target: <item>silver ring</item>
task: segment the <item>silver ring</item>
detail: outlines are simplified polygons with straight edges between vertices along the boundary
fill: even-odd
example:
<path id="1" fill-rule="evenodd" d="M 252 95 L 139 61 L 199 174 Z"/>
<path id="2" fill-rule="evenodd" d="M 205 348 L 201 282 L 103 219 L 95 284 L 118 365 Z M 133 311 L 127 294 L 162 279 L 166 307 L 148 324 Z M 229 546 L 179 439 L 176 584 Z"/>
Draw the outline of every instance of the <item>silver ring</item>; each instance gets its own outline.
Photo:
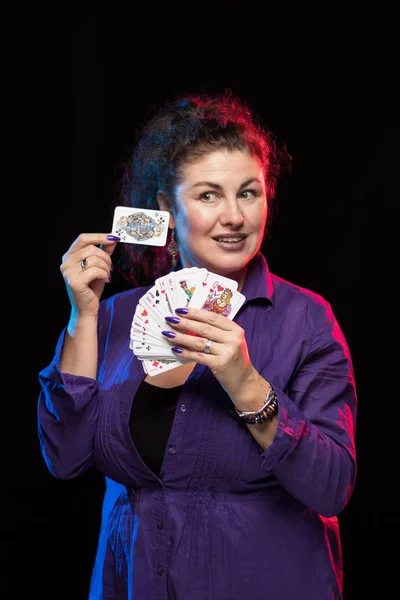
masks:
<path id="1" fill-rule="evenodd" d="M 209 354 L 210 352 L 210 348 L 213 342 L 212 340 L 208 339 L 205 344 L 204 351 L 204 353 Z"/>
<path id="2" fill-rule="evenodd" d="M 86 269 L 87 265 L 87 259 L 86 257 L 84 258 L 80 261 L 81 270 L 84 271 Z"/>

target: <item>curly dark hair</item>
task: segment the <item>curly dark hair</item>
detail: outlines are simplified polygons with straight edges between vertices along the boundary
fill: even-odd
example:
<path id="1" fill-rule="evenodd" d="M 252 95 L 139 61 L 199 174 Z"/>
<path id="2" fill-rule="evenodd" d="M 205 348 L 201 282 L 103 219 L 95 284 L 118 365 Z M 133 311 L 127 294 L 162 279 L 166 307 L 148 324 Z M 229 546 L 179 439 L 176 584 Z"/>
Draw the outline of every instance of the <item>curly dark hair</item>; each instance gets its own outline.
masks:
<path id="1" fill-rule="evenodd" d="M 259 124 L 244 101 L 235 97 L 229 90 L 213 96 L 206 94 L 186 95 L 167 101 L 148 121 L 138 133 L 138 141 L 123 166 L 123 174 L 115 189 L 114 205 L 158 210 L 157 192 L 162 190 L 174 205 L 175 201 L 175 190 L 181 179 L 183 168 L 188 164 L 215 150 L 248 150 L 259 159 L 264 169 L 269 215 L 266 230 L 271 221 L 272 213 L 271 202 L 275 195 L 278 178 L 284 166 L 290 166 L 290 156 L 283 145 L 279 150 L 273 133 Z M 134 285 L 146 279 L 152 281 L 171 270 L 171 259 L 165 247 L 123 244 L 122 254 L 117 266 L 123 277 Z"/>

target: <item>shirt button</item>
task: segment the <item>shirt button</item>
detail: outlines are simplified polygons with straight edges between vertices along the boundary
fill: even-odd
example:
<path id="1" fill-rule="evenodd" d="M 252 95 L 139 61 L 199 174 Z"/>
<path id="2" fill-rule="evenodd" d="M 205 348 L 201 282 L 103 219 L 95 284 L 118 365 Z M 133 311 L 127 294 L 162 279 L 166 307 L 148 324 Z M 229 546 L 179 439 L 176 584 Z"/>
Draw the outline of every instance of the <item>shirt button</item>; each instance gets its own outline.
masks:
<path id="1" fill-rule="evenodd" d="M 186 405 L 184 404 L 183 403 L 180 407 L 180 409 L 182 412 L 186 412 Z"/>
<path id="2" fill-rule="evenodd" d="M 157 574 L 161 576 L 164 572 L 164 568 L 160 566 L 157 569 Z"/>
<path id="3" fill-rule="evenodd" d="M 171 455 L 172 453 L 172 455 L 176 453 L 176 448 L 172 446 L 168 449 L 168 450 Z"/>
<path id="4" fill-rule="evenodd" d="M 157 523 L 157 529 L 161 530 L 162 528 L 163 530 L 164 524 L 162 520 L 158 520 Z"/>

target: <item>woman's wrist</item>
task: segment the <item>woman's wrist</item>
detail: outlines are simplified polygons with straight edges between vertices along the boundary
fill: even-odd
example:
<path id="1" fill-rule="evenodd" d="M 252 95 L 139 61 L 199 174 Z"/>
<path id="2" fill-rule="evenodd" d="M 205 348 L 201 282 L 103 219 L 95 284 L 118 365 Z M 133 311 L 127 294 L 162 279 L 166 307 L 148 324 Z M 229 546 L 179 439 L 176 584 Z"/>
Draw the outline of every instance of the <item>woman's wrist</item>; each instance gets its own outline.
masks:
<path id="1" fill-rule="evenodd" d="M 82 341 L 86 341 L 89 336 L 90 342 L 93 332 L 97 332 L 98 319 L 98 315 L 80 315 L 77 313 L 72 312 L 69 321 L 67 329 L 69 336 L 74 339 L 78 338 Z"/>
<path id="2" fill-rule="evenodd" d="M 234 404 L 236 409 L 242 412 L 251 412 L 260 410 L 265 403 L 265 400 L 271 388 L 271 384 L 259 374 L 253 366 L 246 379 L 240 387 L 231 398 Z"/>

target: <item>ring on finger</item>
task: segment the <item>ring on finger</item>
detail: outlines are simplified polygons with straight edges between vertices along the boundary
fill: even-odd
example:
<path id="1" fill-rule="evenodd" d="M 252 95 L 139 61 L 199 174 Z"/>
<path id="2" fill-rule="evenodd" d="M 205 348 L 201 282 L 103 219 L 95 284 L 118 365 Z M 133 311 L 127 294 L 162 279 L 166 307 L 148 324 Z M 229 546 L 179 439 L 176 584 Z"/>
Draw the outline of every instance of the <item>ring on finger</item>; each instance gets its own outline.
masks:
<path id="1" fill-rule="evenodd" d="M 210 353 L 210 349 L 213 342 L 212 340 L 208 339 L 205 344 L 204 349 L 204 353 L 208 354 Z"/>
<path id="2" fill-rule="evenodd" d="M 84 258 L 80 261 L 81 270 L 84 271 L 86 269 L 87 265 L 87 259 L 86 257 Z"/>

